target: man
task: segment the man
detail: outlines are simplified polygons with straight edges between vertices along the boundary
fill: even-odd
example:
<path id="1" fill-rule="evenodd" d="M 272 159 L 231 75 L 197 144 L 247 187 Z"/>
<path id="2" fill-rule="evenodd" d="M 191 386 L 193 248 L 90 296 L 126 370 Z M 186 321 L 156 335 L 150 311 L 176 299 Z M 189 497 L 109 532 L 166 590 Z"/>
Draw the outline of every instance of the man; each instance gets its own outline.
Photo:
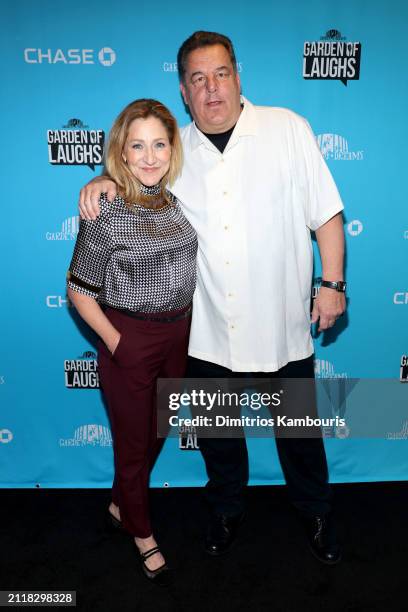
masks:
<path id="1" fill-rule="evenodd" d="M 199 242 L 197 290 L 195 294 L 190 342 L 188 376 L 195 378 L 244 376 L 249 375 L 288 378 L 313 378 L 313 348 L 309 324 L 319 322 L 319 331 L 330 328 L 345 309 L 343 273 L 344 239 L 341 211 L 343 207 L 337 190 L 306 121 L 289 110 L 254 106 L 240 95 L 240 82 L 232 43 L 226 36 L 210 32 L 196 32 L 179 48 L 178 59 L 181 93 L 194 121 L 182 130 L 185 161 L 182 175 L 172 190 L 183 204 L 185 213 L 197 232 Z M 333 564 L 341 560 L 331 513 L 331 497 L 324 446 L 321 438 L 307 439 L 276 438 L 277 448 L 291 500 L 304 519 L 312 551 L 321 562 Z M 243 493 L 248 479 L 248 456 L 244 439 L 200 439 L 200 445 L 209 477 L 206 490 L 212 513 L 206 539 L 206 552 L 219 556 L 230 548 L 244 513 Z M 99 176 L 81 191 L 80 208 L 82 216 L 93 219 L 101 191 L 107 191 L 110 199 L 117 193 L 112 182 Z M 315 301 L 311 319 L 309 310 L 312 274 L 312 255 L 310 230 L 315 230 L 322 262 L 323 285 Z"/>

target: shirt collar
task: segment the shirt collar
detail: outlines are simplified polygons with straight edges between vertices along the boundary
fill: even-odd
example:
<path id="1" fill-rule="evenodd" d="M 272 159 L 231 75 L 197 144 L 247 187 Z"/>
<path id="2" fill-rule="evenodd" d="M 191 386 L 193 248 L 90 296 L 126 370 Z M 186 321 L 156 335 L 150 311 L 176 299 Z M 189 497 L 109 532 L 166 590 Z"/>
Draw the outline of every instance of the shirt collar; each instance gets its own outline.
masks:
<path id="1" fill-rule="evenodd" d="M 244 96 L 241 96 L 241 102 L 244 106 L 241 113 L 227 147 L 228 148 L 236 143 L 240 137 L 255 135 L 257 134 L 257 125 L 256 114 L 254 105 L 247 100 Z M 203 144 L 206 148 L 211 148 L 218 151 L 203 133 L 199 130 L 194 122 L 191 123 L 190 138 L 190 148 L 193 151 Z"/>

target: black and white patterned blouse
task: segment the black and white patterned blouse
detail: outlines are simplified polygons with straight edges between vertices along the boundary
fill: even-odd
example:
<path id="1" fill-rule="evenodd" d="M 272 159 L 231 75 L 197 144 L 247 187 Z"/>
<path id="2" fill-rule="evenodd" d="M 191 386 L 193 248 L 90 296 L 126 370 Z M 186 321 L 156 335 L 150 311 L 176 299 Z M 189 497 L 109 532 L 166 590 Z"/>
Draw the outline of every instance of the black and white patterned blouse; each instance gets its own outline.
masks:
<path id="1" fill-rule="evenodd" d="M 172 203 L 163 202 L 161 207 L 149 208 L 135 203 L 130 209 L 119 195 L 112 202 L 108 202 L 104 193 L 100 199 L 100 216 L 94 221 L 81 220 L 73 257 L 69 268 L 68 285 L 73 290 L 97 299 L 99 303 L 118 308 L 141 312 L 162 312 L 181 309 L 192 301 L 196 280 L 197 235 L 185 217 L 175 196 L 168 192 Z M 144 188 L 143 193 L 152 196 L 152 202 L 157 202 L 158 188 Z"/>

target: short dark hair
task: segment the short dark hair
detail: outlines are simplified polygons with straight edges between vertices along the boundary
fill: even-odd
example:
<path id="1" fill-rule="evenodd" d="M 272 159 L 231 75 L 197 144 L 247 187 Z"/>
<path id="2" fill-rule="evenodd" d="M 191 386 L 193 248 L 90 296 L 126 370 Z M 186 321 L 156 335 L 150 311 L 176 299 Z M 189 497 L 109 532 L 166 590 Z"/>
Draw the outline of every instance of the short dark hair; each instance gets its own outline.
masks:
<path id="1" fill-rule="evenodd" d="M 237 65 L 236 58 L 232 42 L 227 36 L 215 32 L 201 31 L 196 31 L 187 39 L 183 43 L 179 49 L 177 56 L 178 69 L 180 81 L 185 82 L 186 65 L 189 54 L 193 51 L 200 48 L 221 44 L 227 51 L 229 55 L 234 71 L 237 72 Z"/>

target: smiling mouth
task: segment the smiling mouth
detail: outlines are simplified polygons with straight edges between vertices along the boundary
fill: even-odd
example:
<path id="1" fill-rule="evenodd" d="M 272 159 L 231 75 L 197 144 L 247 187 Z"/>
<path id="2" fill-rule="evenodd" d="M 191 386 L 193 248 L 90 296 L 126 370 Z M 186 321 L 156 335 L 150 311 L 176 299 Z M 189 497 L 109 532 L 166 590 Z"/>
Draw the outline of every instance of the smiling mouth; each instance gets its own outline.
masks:
<path id="1" fill-rule="evenodd" d="M 214 107 L 219 105 L 222 104 L 222 101 L 218 100 L 214 100 L 216 101 L 211 101 L 207 102 L 207 105 L 211 107 Z"/>
<path id="2" fill-rule="evenodd" d="M 153 172 L 158 170 L 160 168 L 152 167 L 154 168 L 148 167 L 146 168 L 142 168 L 143 171 L 148 172 Z"/>

